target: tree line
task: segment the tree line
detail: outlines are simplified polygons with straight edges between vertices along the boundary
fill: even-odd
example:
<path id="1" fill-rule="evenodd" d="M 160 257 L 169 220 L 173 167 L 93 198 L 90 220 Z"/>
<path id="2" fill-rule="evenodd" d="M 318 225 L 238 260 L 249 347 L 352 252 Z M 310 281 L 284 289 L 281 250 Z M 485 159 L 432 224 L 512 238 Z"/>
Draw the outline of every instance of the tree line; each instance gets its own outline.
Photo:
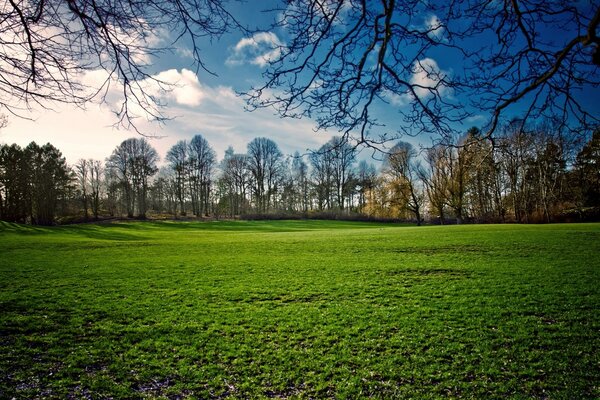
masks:
<path id="1" fill-rule="evenodd" d="M 356 147 L 339 137 L 334 137 L 321 147 L 305 155 L 285 156 L 273 140 L 261 137 L 248 142 L 245 153 L 236 153 L 230 146 L 220 161 L 206 139 L 200 135 L 177 143 L 168 151 L 162 167 L 157 152 L 144 137 L 125 139 L 105 160 L 81 159 L 69 166 L 60 151 L 51 144 L 40 146 L 33 142 L 24 148 L 14 144 L 0 146 L 0 220 L 45 225 L 59 222 L 96 220 L 109 217 L 148 218 L 169 217 L 250 218 L 313 217 L 389 219 L 411 220 L 416 223 L 511 222 L 527 223 L 593 219 L 600 216 L 600 129 L 581 142 L 546 125 L 528 127 L 519 119 L 502 127 L 500 136 L 492 140 L 476 128 L 469 129 L 465 134 L 442 141 L 426 149 L 419 149 L 407 142 L 398 142 L 384 152 L 381 165 L 359 159 Z"/>

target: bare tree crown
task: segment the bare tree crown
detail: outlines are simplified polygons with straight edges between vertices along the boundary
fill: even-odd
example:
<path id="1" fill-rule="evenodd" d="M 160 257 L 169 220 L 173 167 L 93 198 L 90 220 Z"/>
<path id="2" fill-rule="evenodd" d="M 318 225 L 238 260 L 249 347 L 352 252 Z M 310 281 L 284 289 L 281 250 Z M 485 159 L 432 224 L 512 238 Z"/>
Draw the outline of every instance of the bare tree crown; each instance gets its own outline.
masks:
<path id="1" fill-rule="evenodd" d="M 275 107 L 281 115 L 292 117 L 308 116 L 317 120 L 319 128 L 339 128 L 346 138 L 368 145 L 377 145 L 405 135 L 432 135 L 438 138 L 450 138 L 460 122 L 472 120 L 486 125 L 486 137 L 492 137 L 502 118 L 517 112 L 525 119 L 550 118 L 567 128 L 589 127 L 598 124 L 598 118 L 582 93 L 598 88 L 598 28 L 600 9 L 597 3 L 531 0 L 425 2 L 416 0 L 292 0 L 280 11 L 281 17 L 276 27 L 285 31 L 289 37 L 278 58 L 271 60 L 264 84 L 247 93 L 251 107 Z M 398 113 L 403 122 L 401 126 L 381 127 L 381 106 Z M 460 68 L 446 71 L 435 59 L 448 56 L 460 62 Z"/>
<path id="2" fill-rule="evenodd" d="M 153 120 L 164 120 L 159 101 L 146 86 L 148 78 L 165 89 L 168 85 L 153 78 L 150 66 L 153 57 L 174 49 L 177 43 L 184 39 L 192 42 L 192 51 L 196 68 L 206 68 L 198 42 L 203 37 L 217 37 L 225 32 L 234 21 L 225 8 L 222 0 L 176 0 L 172 1 L 146 0 L 142 1 L 80 0 L 61 1 L 57 0 L 8 0 L 0 9 L 0 106 L 9 113 L 22 115 L 24 110 L 34 107 L 51 107 L 57 103 L 72 103 L 81 106 L 94 99 L 105 101 L 110 88 L 115 85 L 120 91 L 120 106 L 115 110 L 120 124 L 134 128 L 133 119 L 141 114 Z M 99 79 L 91 83 L 83 74 L 95 71 L 103 71 Z"/>

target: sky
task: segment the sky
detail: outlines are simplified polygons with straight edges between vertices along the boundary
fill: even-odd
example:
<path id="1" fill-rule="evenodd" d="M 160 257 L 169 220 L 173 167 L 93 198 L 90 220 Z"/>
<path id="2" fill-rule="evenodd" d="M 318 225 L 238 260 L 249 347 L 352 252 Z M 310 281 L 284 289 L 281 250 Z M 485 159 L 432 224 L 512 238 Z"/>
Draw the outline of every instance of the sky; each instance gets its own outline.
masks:
<path id="1" fill-rule="evenodd" d="M 225 151 L 231 145 L 236 152 L 245 153 L 247 143 L 257 137 L 267 137 L 275 141 L 285 154 L 304 153 L 311 149 L 317 149 L 338 132 L 315 132 L 315 123 L 308 119 L 282 119 L 269 109 L 261 109 L 251 112 L 245 111 L 245 100 L 236 94 L 264 82 L 261 75 L 269 58 L 278 55 L 273 45 L 285 44 L 285 37 L 281 32 L 273 31 L 258 32 L 251 37 L 244 36 L 242 32 L 234 30 L 218 40 L 199 42 L 202 58 L 214 75 L 201 69 L 197 71 L 193 68 L 189 47 L 180 42 L 172 53 L 148 59 L 152 73 L 160 79 L 175 85 L 173 91 L 156 93 L 167 105 L 163 113 L 173 118 L 160 125 L 140 122 L 137 127 L 147 136 L 163 160 L 170 147 L 180 140 L 190 140 L 196 133 L 204 136 L 216 151 L 220 160 Z M 10 117 L 8 126 L 0 130 L 0 143 L 16 143 L 24 147 L 32 141 L 42 144 L 50 142 L 60 150 L 71 165 L 81 158 L 106 159 L 120 142 L 131 137 L 140 137 L 135 131 L 115 128 L 116 118 L 111 110 L 115 107 L 109 97 L 108 104 L 89 103 L 84 110 L 67 104 L 55 105 L 52 110 L 35 109 L 25 118 Z M 275 13 L 263 12 L 280 4 L 278 0 L 263 0 L 243 2 L 230 2 L 231 10 L 241 23 L 261 27 L 269 26 Z M 460 60 L 450 54 L 433 52 L 421 61 L 425 67 L 451 74 L 460 70 Z M 387 98 L 391 107 L 380 112 L 386 118 L 394 108 L 406 106 L 410 99 L 398 95 Z M 414 22 L 422 27 L 435 27 L 441 23 L 436 15 L 422 15 Z M 432 84 L 426 73 L 416 70 L 411 78 L 411 83 Z M 88 72 L 81 79 L 87 83 L 101 82 L 104 78 L 103 72 Z M 485 117 L 475 114 L 464 122 L 464 130 L 474 125 L 483 124 Z M 168 42 L 169 32 L 155 32 L 156 40 Z M 434 29 L 433 35 L 442 36 L 444 29 Z M 454 94 L 448 89 L 443 95 L 449 98 Z M 596 109 L 600 110 L 598 98 L 595 96 Z M 406 138 L 415 144 L 418 139 Z"/>
<path id="2" fill-rule="evenodd" d="M 252 112 L 244 111 L 246 102 L 236 94 L 259 82 L 269 50 L 263 49 L 277 36 L 267 32 L 259 34 L 252 39 L 243 36 L 242 32 L 232 32 L 224 36 L 218 41 L 200 43 L 201 55 L 207 66 L 216 76 L 202 70 L 196 71 L 193 66 L 189 48 L 180 43 L 172 54 L 150 60 L 152 71 L 158 78 L 176 85 L 170 93 L 164 94 L 162 99 L 167 105 L 163 111 L 171 119 L 162 124 L 139 122 L 138 127 L 163 159 L 170 147 L 180 140 L 190 140 L 196 133 L 204 136 L 216 151 L 218 159 L 222 158 L 225 150 L 231 145 L 236 152 L 245 153 L 247 143 L 257 137 L 268 137 L 277 143 L 284 154 L 303 153 L 319 147 L 330 139 L 332 134 L 326 132 L 314 133 L 315 125 L 311 120 L 280 119 L 273 110 L 263 109 Z M 88 104 L 84 110 L 67 104 L 53 105 L 51 110 L 37 109 L 26 115 L 27 119 L 9 116 L 9 125 L 0 131 L 0 143 L 16 143 L 24 147 L 33 140 L 40 145 L 49 142 L 62 151 L 68 163 L 73 164 L 80 158 L 90 158 L 104 160 L 125 139 L 139 136 L 134 130 L 115 129 L 116 118 L 109 104 Z M 267 1 L 241 3 L 233 3 L 234 13 L 243 23 L 268 26 L 271 18 L 261 11 L 271 7 Z M 88 74 L 82 78 L 85 82 L 104 79 L 104 74 Z"/>

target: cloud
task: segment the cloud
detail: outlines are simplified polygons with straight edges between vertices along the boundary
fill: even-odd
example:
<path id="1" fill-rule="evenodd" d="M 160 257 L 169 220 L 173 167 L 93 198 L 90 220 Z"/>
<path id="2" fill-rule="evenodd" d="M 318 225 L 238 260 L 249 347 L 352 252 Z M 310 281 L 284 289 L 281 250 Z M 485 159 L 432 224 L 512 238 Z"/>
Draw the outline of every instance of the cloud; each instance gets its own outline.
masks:
<path id="1" fill-rule="evenodd" d="M 431 15 L 430 17 L 425 20 L 424 27 L 427 33 L 430 38 L 441 42 L 444 38 L 445 29 L 443 24 L 439 18 L 435 15 Z"/>
<path id="2" fill-rule="evenodd" d="M 269 62 L 276 59 L 281 55 L 283 44 L 274 32 L 259 32 L 248 38 L 243 38 L 231 49 L 231 53 L 225 63 L 230 66 L 235 66 L 248 63 L 262 67 L 266 66 Z"/>
<path id="3" fill-rule="evenodd" d="M 407 105 L 411 102 L 412 97 L 407 93 L 403 93 L 401 94 L 395 93 L 389 90 L 384 90 L 383 94 L 383 98 L 390 102 L 393 105 L 399 107 L 403 107 Z"/>
<path id="4" fill-rule="evenodd" d="M 176 47 L 175 49 L 175 53 L 182 58 L 187 59 L 192 59 L 194 58 L 194 54 L 192 50 L 188 48 L 182 47 Z"/>
<path id="5" fill-rule="evenodd" d="M 431 58 L 424 58 L 414 63 L 412 67 L 412 73 L 408 81 L 413 86 L 416 96 L 422 100 L 432 97 L 434 93 L 441 97 L 447 97 L 451 95 L 451 90 L 444 82 L 449 73 L 439 68 L 435 60 Z M 388 101 L 393 105 L 399 107 L 403 107 L 411 103 L 414 99 L 413 93 L 407 91 L 400 93 L 394 92 L 390 90 L 384 90 L 382 94 L 383 98 Z"/>
<path id="6" fill-rule="evenodd" d="M 114 25 L 108 25 L 111 35 L 111 40 L 117 43 L 121 46 L 127 48 L 129 56 L 133 62 L 139 65 L 147 65 L 151 64 L 154 53 L 153 49 L 159 47 L 169 35 L 165 29 L 150 26 L 145 19 L 137 17 L 130 28 Z M 108 59 L 104 53 L 104 62 Z"/>
<path id="7" fill-rule="evenodd" d="M 233 88 L 227 86 L 203 87 L 205 99 L 199 107 L 185 110 L 176 108 L 172 110 L 179 117 L 167 123 L 166 130 L 172 133 L 164 140 L 172 145 L 178 140 L 189 139 L 195 134 L 202 134 L 216 150 L 218 154 L 222 155 L 228 146 L 232 145 L 237 152 L 245 152 L 247 143 L 256 137 L 265 136 L 270 138 L 278 144 L 284 153 L 291 154 L 297 150 L 302 152 L 310 148 L 314 149 L 319 147 L 331 137 L 326 133 L 314 133 L 315 124 L 310 120 L 282 119 L 270 109 L 259 109 L 252 112 L 244 111 L 245 102 L 235 92 Z"/>
<path id="8" fill-rule="evenodd" d="M 431 58 L 425 58 L 416 62 L 413 66 L 413 73 L 409 83 L 415 85 L 414 90 L 417 96 L 422 99 L 433 96 L 435 92 L 441 97 L 449 94 L 450 90 L 448 86 L 444 84 L 444 80 L 448 74 L 448 73 L 440 69 L 436 61 Z"/>
<path id="9" fill-rule="evenodd" d="M 477 114 L 466 118 L 465 121 L 465 122 L 469 123 L 478 124 L 483 124 L 487 119 L 487 117 L 483 115 L 479 114 Z"/>
<path id="10" fill-rule="evenodd" d="M 163 159 L 170 147 L 180 140 L 189 140 L 196 134 L 202 134 L 215 149 L 220 159 L 228 146 L 232 145 L 237 152 L 245 152 L 247 143 L 259 136 L 269 137 L 277 143 L 285 154 L 318 148 L 330 138 L 329 133 L 314 133 L 314 124 L 311 120 L 281 119 L 269 109 L 261 109 L 251 112 L 244 112 L 245 101 L 238 97 L 233 88 L 226 86 L 211 86 L 200 83 L 198 78 L 191 70 L 164 70 L 155 76 L 165 81 L 179 84 L 172 91 L 158 94 L 169 100 L 164 114 L 177 116 L 163 125 L 152 124 L 141 117 L 136 123 L 139 130 L 150 136 L 150 142 L 157 150 Z M 61 150 L 69 163 L 73 164 L 80 158 L 91 158 L 102 160 L 109 156 L 116 146 L 128 137 L 139 137 L 137 133 L 130 130 L 113 128 L 116 120 L 109 104 L 89 104 L 85 110 L 66 104 L 58 104 L 54 111 L 42 110 L 30 116 L 33 120 L 11 118 L 8 126 L 0 131 L 0 143 L 16 143 L 24 147 L 33 140 L 40 144 L 50 142 Z M 85 76 L 89 83 L 102 82 L 108 77 L 104 71 L 92 71 Z M 115 87 L 110 89 L 110 97 L 120 89 Z"/>
<path id="11" fill-rule="evenodd" d="M 158 91 L 158 95 L 162 96 L 166 101 L 175 101 L 177 104 L 189 106 L 198 106 L 204 97 L 204 94 L 197 75 L 193 72 L 185 68 L 180 71 L 173 69 L 161 72 L 153 77 L 155 80 L 168 84 L 169 88 L 158 87 L 155 81 L 152 83 Z"/>

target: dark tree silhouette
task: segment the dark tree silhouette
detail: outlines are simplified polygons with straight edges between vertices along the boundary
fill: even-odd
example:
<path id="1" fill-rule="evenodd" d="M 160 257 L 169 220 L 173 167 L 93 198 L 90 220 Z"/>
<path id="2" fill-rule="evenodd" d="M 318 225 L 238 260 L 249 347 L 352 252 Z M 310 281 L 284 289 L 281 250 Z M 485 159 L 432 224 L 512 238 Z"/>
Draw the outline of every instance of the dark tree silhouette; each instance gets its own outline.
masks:
<path id="1" fill-rule="evenodd" d="M 578 172 L 579 184 L 581 191 L 582 202 L 584 206 L 593 207 L 600 207 L 600 129 L 595 131 L 590 139 L 577 155 L 576 162 L 576 171 Z"/>
<path id="2" fill-rule="evenodd" d="M 8 0 L 0 9 L 0 106 L 10 113 L 20 114 L 23 109 L 37 106 L 50 107 L 55 103 L 72 103 L 83 106 L 92 99 L 104 100 L 110 87 L 116 85 L 120 87 L 121 99 L 120 106 L 116 111 L 119 123 L 131 128 L 136 113 L 132 112 L 131 105 L 141 106 L 150 119 L 163 120 L 159 105 L 147 89 L 147 79 L 154 79 L 150 69 L 151 57 L 171 50 L 184 39 L 192 42 L 192 51 L 196 68 L 205 68 L 198 42 L 205 37 L 219 37 L 235 22 L 226 9 L 222 0 L 148 0 L 144 1 L 104 0 L 44 0 L 40 1 Z M 97 82 L 86 82 L 81 76 L 84 71 L 106 71 Z M 172 34 L 165 40 L 157 36 L 165 32 Z M 165 82 L 155 81 L 157 85 L 165 87 Z"/>
<path id="3" fill-rule="evenodd" d="M 19 222 L 25 222 L 31 210 L 28 199 L 28 192 L 31 185 L 29 180 L 30 174 L 30 164 L 26 158 L 23 149 L 14 143 L 13 145 L 2 145 L 0 148 L 0 219 L 8 221 Z"/>
<path id="4" fill-rule="evenodd" d="M 290 0 L 280 12 L 281 16 L 275 27 L 287 31 L 288 43 L 280 48 L 280 56 L 269 60 L 265 83 L 246 93 L 251 107 L 274 107 L 282 116 L 293 117 L 310 116 L 317 120 L 319 128 L 336 128 L 344 132 L 344 138 L 372 146 L 405 135 L 431 134 L 440 139 L 447 139 L 455 135 L 458 123 L 469 117 L 484 117 L 487 121 L 483 137 L 493 138 L 503 116 L 516 110 L 527 120 L 545 117 L 574 130 L 599 124 L 596 105 L 585 97 L 600 85 L 598 25 L 600 21 L 600 6 L 595 1 L 571 3 L 560 0 L 515 0 L 493 1 L 459 0 L 449 2 L 405 0 Z M 380 108 L 390 104 L 393 111 L 399 113 L 405 124 L 399 127 L 383 128 L 377 116 Z M 434 59 L 441 55 L 461 60 L 464 71 L 444 71 Z"/>
<path id="5" fill-rule="evenodd" d="M 198 134 L 193 137 L 190 142 L 188 148 L 189 184 L 191 200 L 194 214 L 198 216 L 205 214 L 208 215 L 210 194 L 213 171 L 216 163 L 216 154 L 208 142 L 203 136 Z"/>
<path id="6" fill-rule="evenodd" d="M 186 184 L 189 172 L 189 158 L 188 154 L 189 150 L 189 144 L 184 140 L 178 142 L 170 148 L 166 156 L 166 160 L 169 166 L 175 174 L 175 181 L 174 179 L 176 197 L 179 204 L 179 211 L 181 215 L 186 215 L 185 201 L 186 199 Z"/>
<path id="7" fill-rule="evenodd" d="M 139 218 L 145 218 L 147 210 L 147 196 L 151 177 L 158 172 L 157 164 L 160 159 L 156 151 L 145 138 L 131 138 L 124 141 L 114 149 L 112 154 L 107 160 L 106 167 L 117 180 L 122 192 L 122 198 L 128 217 L 133 217 L 136 210 Z"/>
<path id="8" fill-rule="evenodd" d="M 268 211 L 274 196 L 277 190 L 277 185 L 281 176 L 282 168 L 283 155 L 276 143 L 269 138 L 260 137 L 252 140 L 247 146 L 248 153 L 247 165 L 252 175 L 253 180 L 252 185 L 252 190 L 256 200 L 257 210 L 261 213 L 265 213 Z"/>

